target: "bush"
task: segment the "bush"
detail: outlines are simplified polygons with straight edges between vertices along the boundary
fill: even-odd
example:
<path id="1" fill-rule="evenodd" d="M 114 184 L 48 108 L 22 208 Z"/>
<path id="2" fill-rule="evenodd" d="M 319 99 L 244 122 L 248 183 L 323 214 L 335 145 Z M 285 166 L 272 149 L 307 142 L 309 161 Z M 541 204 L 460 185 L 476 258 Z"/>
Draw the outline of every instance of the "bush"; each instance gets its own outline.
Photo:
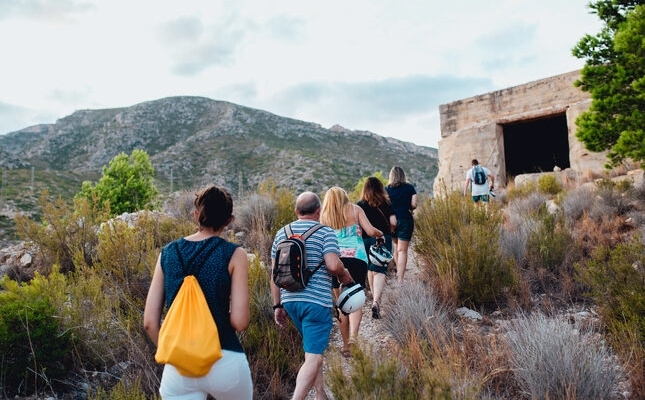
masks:
<path id="1" fill-rule="evenodd" d="M 587 213 L 592 209 L 594 202 L 594 196 L 593 191 L 586 187 L 580 187 L 567 192 L 562 201 L 562 207 L 567 224 L 568 227 L 573 227 L 575 223 L 581 219 L 585 213 Z"/>
<path id="2" fill-rule="evenodd" d="M 446 197 L 432 200 L 422 200 L 416 213 L 415 230 L 415 248 L 420 258 L 424 260 L 423 271 L 435 287 L 440 298 L 448 304 L 468 305 L 476 307 L 495 303 L 508 293 L 513 293 L 519 283 L 513 260 L 502 252 L 499 243 L 502 224 L 502 213 L 492 204 L 487 208 L 475 206 L 472 201 L 464 201 L 463 197 L 456 192 Z"/>
<path id="3" fill-rule="evenodd" d="M 537 185 L 539 191 L 545 194 L 554 195 L 562 191 L 562 186 L 558 181 L 557 176 L 553 173 L 547 173 L 543 174 L 538 178 Z"/>
<path id="4" fill-rule="evenodd" d="M 573 237 L 564 225 L 563 219 L 560 215 L 552 214 L 544 209 L 535 216 L 537 223 L 534 230 L 529 235 L 527 246 L 527 256 L 530 268 L 534 269 L 543 268 L 550 272 L 560 272 L 561 268 L 572 267 L 572 262 L 568 259 L 572 254 L 572 249 L 574 245 Z"/>
<path id="5" fill-rule="evenodd" d="M 103 174 L 100 180 L 95 183 L 88 181 L 83 182 L 81 189 L 76 195 L 76 199 L 85 199 L 98 209 L 106 211 L 112 216 L 139 211 L 148 208 L 159 208 L 156 199 L 159 193 L 153 182 L 154 174 L 154 169 L 147 153 L 143 150 L 134 149 L 129 157 L 123 152 L 115 156 L 108 165 L 103 167 Z"/>
<path id="6" fill-rule="evenodd" d="M 275 220 L 278 213 L 276 202 L 272 199 L 268 197 L 256 194 L 252 194 L 237 208 L 236 215 L 235 225 L 238 230 L 244 233 L 242 241 L 245 247 L 260 254 L 262 261 L 268 264 L 271 246 L 273 241 L 273 237 L 271 233 L 275 224 Z"/>
<path id="7" fill-rule="evenodd" d="M 579 278 L 590 287 L 589 295 L 599 307 L 599 312 L 614 338 L 621 337 L 621 332 L 629 331 L 638 333 L 638 340 L 642 346 L 645 346 L 645 293 L 645 246 L 638 237 L 634 237 L 630 242 L 617 244 L 615 248 L 601 246 L 594 251 L 590 260 L 583 264 L 578 264 Z"/>
<path id="8" fill-rule="evenodd" d="M 590 213 L 591 217 L 598 221 L 609 216 L 622 216 L 629 212 L 632 208 L 630 200 L 630 194 L 634 191 L 628 182 L 626 188 L 624 183 L 618 184 L 609 179 L 601 179 L 596 182 L 595 192 L 596 196 L 596 201 L 593 208 Z"/>
<path id="9" fill-rule="evenodd" d="M 400 287 L 396 294 L 390 296 L 388 312 L 383 314 L 382 320 L 383 330 L 388 333 L 402 347 L 413 337 L 428 343 L 434 340 L 441 342 L 448 339 L 453 329 L 452 313 L 448 307 L 440 302 L 432 289 L 422 282 L 418 281 L 412 281 Z"/>
<path id="10" fill-rule="evenodd" d="M 274 182 L 270 181 L 261 183 L 258 188 L 258 193 L 251 195 L 237 207 L 235 227 L 238 231 L 243 232 L 242 240 L 244 245 L 248 250 L 259 253 L 262 262 L 268 264 L 270 260 L 270 251 L 275 235 L 280 228 L 296 219 L 295 212 L 295 198 L 293 192 L 282 188 L 278 188 Z"/>
<path id="11" fill-rule="evenodd" d="M 45 275 L 49 273 L 52 265 L 59 264 L 61 272 L 74 271 L 76 265 L 92 265 L 97 242 L 96 227 L 99 223 L 107 220 L 107 214 L 93 209 L 86 199 L 75 199 L 73 209 L 60 198 L 55 201 L 50 201 L 48 191 L 43 191 L 40 200 L 40 206 L 43 212 L 41 221 L 32 220 L 27 216 L 21 215 L 15 216 L 16 230 L 21 239 L 37 243 L 41 256 L 43 267 L 41 272 Z"/>
<path id="12" fill-rule="evenodd" d="M 607 399 L 616 397 L 620 394 L 618 385 L 623 375 L 620 368 L 611 363 L 612 353 L 604 344 L 601 337 L 597 336 L 590 325 L 572 326 L 568 322 L 546 317 L 542 314 L 532 314 L 513 321 L 511 329 L 505 337 L 511 353 L 510 358 L 517 384 L 526 398 L 539 399 Z"/>
<path id="13" fill-rule="evenodd" d="M 44 287 L 37 283 L 22 286 L 5 277 L 1 283 L 6 292 L 0 292 L 0 355 L 0 380 L 4 397 L 23 396 L 50 390 L 53 394 L 57 381 L 66 375 L 69 364 L 72 345 L 69 331 L 60 329 L 59 322 L 61 316 L 57 315 Z"/>

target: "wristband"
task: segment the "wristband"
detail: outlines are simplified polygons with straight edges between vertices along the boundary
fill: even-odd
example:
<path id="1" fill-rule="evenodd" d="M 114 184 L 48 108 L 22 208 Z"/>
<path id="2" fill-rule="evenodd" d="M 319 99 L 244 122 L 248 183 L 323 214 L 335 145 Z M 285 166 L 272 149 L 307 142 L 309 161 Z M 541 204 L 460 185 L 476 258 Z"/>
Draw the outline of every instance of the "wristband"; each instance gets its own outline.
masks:
<path id="1" fill-rule="evenodd" d="M 284 308 L 282 304 L 278 303 L 280 304 L 277 304 L 272 306 L 273 310 L 275 310 L 279 308 Z"/>

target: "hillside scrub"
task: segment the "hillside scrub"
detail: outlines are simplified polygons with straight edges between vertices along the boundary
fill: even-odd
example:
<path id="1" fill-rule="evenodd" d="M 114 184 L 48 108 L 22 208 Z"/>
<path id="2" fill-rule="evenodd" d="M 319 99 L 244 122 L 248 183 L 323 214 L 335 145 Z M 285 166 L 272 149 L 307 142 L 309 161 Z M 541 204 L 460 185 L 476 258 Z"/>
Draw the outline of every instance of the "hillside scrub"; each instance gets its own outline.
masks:
<path id="1" fill-rule="evenodd" d="M 640 259 L 627 255 L 643 253 L 642 225 L 636 226 L 630 216 L 645 209 L 644 189 L 620 186 L 598 187 L 592 191 L 596 202 L 582 203 L 579 192 L 558 193 L 554 199 L 536 188 L 512 199 L 504 209 L 493 202 L 488 209 L 475 207 L 470 200 L 457 194 L 441 198 L 423 198 L 415 215 L 417 226 L 413 242 L 422 270 L 421 279 L 392 289 L 381 325 L 397 342 L 382 353 L 359 341 L 348 376 L 329 354 L 328 387 L 337 400 L 349 395 L 348 386 L 367 398 L 540 398 L 530 379 L 541 379 L 521 356 L 532 351 L 527 345 L 549 346 L 556 334 L 532 335 L 544 327 L 569 338 L 569 328 L 578 329 L 581 340 L 590 344 L 563 355 L 588 360 L 585 381 L 575 381 L 582 374 L 574 369 L 554 387 L 542 383 L 550 398 L 582 399 L 583 391 L 617 399 L 617 386 L 625 370 L 633 396 L 643 392 L 642 364 L 645 357 L 640 297 L 627 298 L 624 293 L 645 293 Z M 20 219 L 20 235 L 43 249 L 37 275 L 5 278 L 4 290 L 37 290 L 48 303 L 40 312 L 55 317 L 56 325 L 47 326 L 51 339 L 69 335 L 69 351 L 51 358 L 71 365 L 66 374 L 57 378 L 58 386 L 39 378 L 6 395 L 74 393 L 95 398 L 137 398 L 142 394 L 155 398 L 163 368 L 154 361 L 154 348 L 144 333 L 141 322 L 142 311 L 155 260 L 162 246 L 195 230 L 185 209 L 170 214 L 143 212 L 107 221 L 81 202 L 72 209 L 46 207 L 41 222 Z M 251 365 L 256 398 L 287 398 L 303 358 L 300 337 L 291 325 L 285 332 L 276 330 L 270 310 L 268 246 L 277 229 L 292 219 L 294 194 L 270 184 L 239 203 L 238 219 L 225 236 L 246 246 L 251 262 L 249 277 L 252 323 L 240 336 Z M 602 323 L 590 333 L 581 326 L 566 327 L 539 318 L 537 312 L 552 316 L 576 301 L 598 310 Z M 514 321 L 491 333 L 488 323 L 473 323 L 456 316 L 453 309 L 464 305 L 479 310 L 487 321 L 494 312 Z M 543 359 L 539 370 L 549 370 L 551 362 L 566 367 L 566 360 L 555 352 Z M 598 376 L 608 368 L 606 360 L 614 360 L 615 375 Z M 0 343 L 8 343 L 10 329 L 0 330 Z M 9 365 L 0 363 L 0 376 L 7 376 Z M 606 338 L 611 347 L 601 347 L 596 340 Z M 547 200 L 555 201 L 556 209 L 545 207 Z M 502 340 L 504 334 L 512 335 L 514 342 Z M 2 313 L 0 324 L 10 324 Z M 21 355 L 30 360 L 27 347 Z M 620 305 L 622 313 L 610 313 Z"/>

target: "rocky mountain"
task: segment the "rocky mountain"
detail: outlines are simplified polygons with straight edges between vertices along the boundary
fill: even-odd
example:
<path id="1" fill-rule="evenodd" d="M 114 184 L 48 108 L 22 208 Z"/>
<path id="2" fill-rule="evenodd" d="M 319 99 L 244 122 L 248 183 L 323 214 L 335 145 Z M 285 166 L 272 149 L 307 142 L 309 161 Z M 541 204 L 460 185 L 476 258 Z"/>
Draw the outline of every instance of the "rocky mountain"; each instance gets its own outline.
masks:
<path id="1" fill-rule="evenodd" d="M 129 154 L 135 149 L 144 149 L 150 156 L 156 173 L 155 178 L 161 191 L 191 189 L 210 183 L 224 185 L 234 190 L 254 190 L 259 182 L 271 179 L 278 184 L 298 191 L 305 190 L 321 191 L 335 184 L 351 190 L 360 177 L 382 170 L 386 177 L 392 165 L 401 165 L 419 192 L 430 192 L 438 169 L 437 149 L 419 146 L 365 131 L 354 131 L 337 126 L 327 129 L 318 124 L 282 117 L 264 111 L 202 97 L 170 97 L 121 108 L 77 111 L 51 124 L 34 126 L 0 136 L 0 168 L 4 171 L 31 170 L 32 180 L 46 173 L 72 174 L 72 180 L 97 180 L 104 166 L 116 155 L 122 152 Z"/>

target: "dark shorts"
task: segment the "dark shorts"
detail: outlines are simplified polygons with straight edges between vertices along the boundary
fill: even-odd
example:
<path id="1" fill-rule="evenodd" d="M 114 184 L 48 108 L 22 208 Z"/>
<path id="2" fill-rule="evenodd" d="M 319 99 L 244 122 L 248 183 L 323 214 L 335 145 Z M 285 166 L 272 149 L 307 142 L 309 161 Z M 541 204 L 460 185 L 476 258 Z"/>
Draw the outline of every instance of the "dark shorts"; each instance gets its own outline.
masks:
<path id="1" fill-rule="evenodd" d="M 475 203 L 479 202 L 480 200 L 483 202 L 488 202 L 489 200 L 489 195 L 487 194 L 482 195 L 472 196 L 472 198 Z"/>
<path id="2" fill-rule="evenodd" d="M 370 262 L 368 265 L 368 270 L 379 273 L 387 274 L 388 267 L 382 267 L 374 265 Z M 376 239 L 371 237 L 368 238 L 363 238 L 364 244 L 365 242 L 366 251 L 369 255 L 369 247 L 376 243 Z M 385 235 L 385 242 L 384 246 L 392 253 L 392 235 Z"/>
<path id="3" fill-rule="evenodd" d="M 410 241 L 414 230 L 414 220 L 409 219 L 397 220 L 397 226 L 395 231 L 394 236 L 398 239 L 406 241 Z"/>
<path id="4" fill-rule="evenodd" d="M 355 258 L 351 258 L 341 257 L 341 260 L 346 268 L 349 270 L 350 274 L 355 282 L 359 283 L 364 288 L 366 287 L 366 283 L 367 265 L 363 260 Z M 340 284 L 334 275 L 332 279 L 333 288 L 339 288 Z"/>

